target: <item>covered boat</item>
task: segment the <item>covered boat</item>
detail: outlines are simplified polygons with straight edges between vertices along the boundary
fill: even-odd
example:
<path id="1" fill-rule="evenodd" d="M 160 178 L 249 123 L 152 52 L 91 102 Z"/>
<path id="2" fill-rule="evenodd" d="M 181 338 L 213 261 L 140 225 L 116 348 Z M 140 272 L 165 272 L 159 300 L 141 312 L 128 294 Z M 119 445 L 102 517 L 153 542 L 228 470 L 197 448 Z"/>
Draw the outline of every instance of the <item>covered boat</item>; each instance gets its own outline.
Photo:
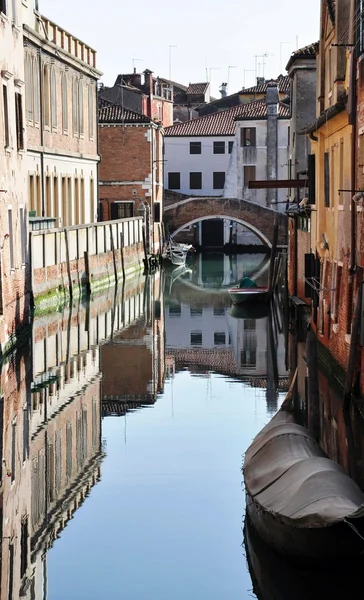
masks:
<path id="1" fill-rule="evenodd" d="M 189 244 L 178 243 L 171 239 L 165 244 L 162 253 L 162 259 L 167 263 L 177 266 L 185 264 L 188 252 L 194 250 L 193 245 Z"/>
<path id="2" fill-rule="evenodd" d="M 296 422 L 290 404 L 293 380 L 290 391 L 280 410 L 255 438 L 246 452 L 243 471 L 246 491 L 247 512 L 256 530 L 266 543 L 280 553 L 301 560 L 321 559 L 322 560 L 358 556 L 364 552 L 364 495 L 357 485 L 342 469 L 337 463 L 329 459 L 307 429 Z"/>
<path id="3" fill-rule="evenodd" d="M 228 290 L 231 299 L 234 304 L 240 304 L 248 302 L 250 303 L 254 303 L 258 301 L 266 301 L 268 294 L 268 287 L 259 287 L 253 280 L 248 277 L 243 277 L 240 281 L 238 286 L 233 287 Z"/>

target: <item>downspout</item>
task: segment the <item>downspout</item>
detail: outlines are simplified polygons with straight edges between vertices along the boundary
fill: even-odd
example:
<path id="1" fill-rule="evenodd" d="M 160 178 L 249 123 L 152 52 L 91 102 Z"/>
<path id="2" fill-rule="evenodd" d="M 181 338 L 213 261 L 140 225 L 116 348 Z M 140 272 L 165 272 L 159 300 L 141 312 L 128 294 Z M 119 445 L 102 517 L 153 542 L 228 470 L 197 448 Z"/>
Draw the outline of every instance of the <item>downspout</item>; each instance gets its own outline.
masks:
<path id="1" fill-rule="evenodd" d="M 46 216 L 45 215 L 45 188 L 44 165 L 44 116 L 43 93 L 43 89 L 42 66 L 42 51 L 39 47 L 39 82 L 40 100 L 39 98 L 40 106 L 40 144 L 41 148 L 40 155 L 41 181 L 42 203 L 42 217 Z"/>
<path id="2" fill-rule="evenodd" d="M 98 84 L 96 80 L 95 84 L 96 88 L 96 137 L 98 161 L 97 160 L 96 172 L 97 184 L 96 182 L 97 204 L 97 222 L 101 222 L 100 192 L 99 172 L 101 158 L 100 154 L 99 135 L 99 93 Z"/>

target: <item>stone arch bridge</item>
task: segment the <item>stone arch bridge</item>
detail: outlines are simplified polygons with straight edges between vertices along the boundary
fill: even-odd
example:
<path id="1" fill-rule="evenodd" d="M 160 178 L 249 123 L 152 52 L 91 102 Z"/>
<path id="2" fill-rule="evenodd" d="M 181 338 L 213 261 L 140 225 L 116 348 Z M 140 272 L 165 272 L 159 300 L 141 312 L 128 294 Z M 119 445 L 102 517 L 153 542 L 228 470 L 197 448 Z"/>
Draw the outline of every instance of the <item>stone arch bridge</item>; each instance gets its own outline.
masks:
<path id="1" fill-rule="evenodd" d="M 275 217 L 277 216 L 279 225 L 278 234 L 278 245 L 287 245 L 287 216 L 271 208 L 265 207 L 246 200 L 221 198 L 222 197 L 189 197 L 167 205 L 164 209 L 164 221 L 168 228 L 169 232 L 172 237 L 179 233 L 182 229 L 199 221 L 214 218 L 230 219 L 243 225 L 256 234 L 263 244 L 270 248 L 272 245 Z"/>

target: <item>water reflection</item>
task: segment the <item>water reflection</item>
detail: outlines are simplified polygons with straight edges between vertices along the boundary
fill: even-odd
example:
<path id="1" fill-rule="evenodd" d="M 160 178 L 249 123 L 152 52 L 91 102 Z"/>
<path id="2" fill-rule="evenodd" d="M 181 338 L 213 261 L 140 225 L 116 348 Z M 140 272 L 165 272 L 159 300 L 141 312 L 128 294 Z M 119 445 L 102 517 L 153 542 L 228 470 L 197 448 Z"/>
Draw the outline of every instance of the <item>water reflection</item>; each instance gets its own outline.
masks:
<path id="1" fill-rule="evenodd" d="M 240 471 L 242 456 L 254 436 L 276 410 L 288 382 L 284 331 L 281 313 L 232 307 L 226 289 L 244 275 L 258 275 L 263 286 L 267 277 L 265 255 L 233 257 L 221 256 L 205 260 L 201 257 L 187 269 L 129 281 L 125 286 L 93 300 L 35 320 L 31 338 L 25 348 L 4 365 L 1 373 L 0 444 L 2 471 L 0 494 L 1 558 L 1 598 L 37 600 L 120 598 L 120 571 L 123 569 L 123 597 L 134 600 L 197 597 L 238 599 L 250 597 L 251 583 L 243 555 L 241 529 L 244 504 Z M 250 536 L 250 567 L 258 598 L 299 598 L 306 579 L 288 575 L 286 563 L 266 555 Z M 339 398 L 320 372 L 320 403 L 321 441 L 327 452 L 353 471 Z M 291 337 L 290 365 L 299 363 L 298 396 L 296 403 L 307 423 L 305 346 L 301 339 Z M 362 449 L 357 407 L 350 416 L 354 427 L 355 463 L 359 484 L 363 486 Z M 268 586 L 256 584 L 263 572 Z"/>

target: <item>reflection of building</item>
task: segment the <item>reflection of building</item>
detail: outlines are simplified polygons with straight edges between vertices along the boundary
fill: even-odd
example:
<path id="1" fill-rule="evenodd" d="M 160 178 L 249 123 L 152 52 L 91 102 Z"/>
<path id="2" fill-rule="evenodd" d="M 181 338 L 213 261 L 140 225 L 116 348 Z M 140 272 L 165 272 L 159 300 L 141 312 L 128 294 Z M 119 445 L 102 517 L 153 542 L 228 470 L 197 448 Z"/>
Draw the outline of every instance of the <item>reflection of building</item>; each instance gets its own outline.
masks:
<path id="1" fill-rule="evenodd" d="M 23 597 L 29 600 L 45 600 L 47 593 L 47 552 L 100 477 L 100 464 L 102 459 L 101 438 L 101 376 L 99 364 L 99 342 L 112 336 L 115 331 L 129 325 L 136 317 L 136 297 L 141 297 L 140 308 L 151 319 L 153 303 L 145 301 L 141 279 L 127 282 L 123 295 L 115 296 L 113 292 L 88 305 L 79 304 L 78 311 L 66 308 L 62 316 L 58 313 L 36 318 L 33 327 L 32 348 L 2 367 L 0 389 L 6 391 L 6 398 L 0 395 L 0 462 L 2 469 L 0 488 L 0 530 L 2 542 L 0 557 L 0 597 L 11 599 Z M 156 385 L 158 390 L 162 380 L 159 376 Z M 163 346 L 158 349 L 163 355 Z M 157 316 L 161 312 L 155 307 Z"/>
<path id="2" fill-rule="evenodd" d="M 103 416 L 124 414 L 128 409 L 147 404 L 154 404 L 157 393 L 163 389 L 164 379 L 164 341 L 163 306 L 161 299 L 161 279 L 155 276 L 151 283 L 153 290 L 150 289 L 149 282 L 143 293 L 133 298 L 133 312 L 129 321 L 129 326 L 117 333 L 106 343 L 101 346 L 100 353 L 101 369 L 103 374 L 102 387 Z"/>

